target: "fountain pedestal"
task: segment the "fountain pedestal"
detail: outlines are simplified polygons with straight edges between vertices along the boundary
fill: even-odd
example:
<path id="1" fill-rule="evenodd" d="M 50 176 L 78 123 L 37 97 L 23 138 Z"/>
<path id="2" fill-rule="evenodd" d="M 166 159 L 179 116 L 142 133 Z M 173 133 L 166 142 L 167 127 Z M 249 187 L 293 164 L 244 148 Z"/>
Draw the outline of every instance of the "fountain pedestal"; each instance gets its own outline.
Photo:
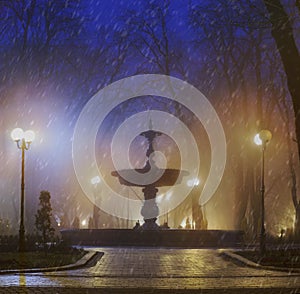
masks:
<path id="1" fill-rule="evenodd" d="M 141 228 L 142 229 L 151 230 L 155 229 L 153 230 L 159 229 L 159 227 L 156 223 L 157 217 L 159 214 L 159 209 L 156 202 L 156 195 L 158 191 L 158 189 L 151 185 L 149 185 L 142 189 L 142 190 L 144 194 L 144 198 L 145 200 L 143 206 L 141 210 L 141 215 L 142 215 L 144 219 L 144 223 Z M 153 216 L 157 216 L 154 219 Z"/>
<path id="2" fill-rule="evenodd" d="M 182 176 L 189 173 L 175 169 L 164 169 L 162 170 L 157 167 L 151 156 L 154 153 L 153 142 L 156 137 L 161 135 L 161 133 L 152 130 L 152 125 L 150 121 L 150 130 L 139 134 L 147 139 L 149 145 L 146 153 L 147 159 L 145 166 L 141 169 L 114 171 L 112 173 L 113 176 L 118 177 L 119 181 L 121 185 L 141 187 L 144 194 L 144 202 L 141 210 L 141 214 L 144 219 L 144 223 L 140 229 L 143 230 L 157 230 L 160 228 L 156 221 L 159 214 L 159 209 L 156 202 L 156 195 L 158 191 L 157 187 L 172 186 L 176 184 L 181 182 Z M 153 168 L 162 175 L 159 179 L 152 183 L 147 185 L 145 184 L 141 184 L 133 183 L 127 180 L 129 178 L 133 171 L 142 174 L 148 173 L 151 168 Z"/>

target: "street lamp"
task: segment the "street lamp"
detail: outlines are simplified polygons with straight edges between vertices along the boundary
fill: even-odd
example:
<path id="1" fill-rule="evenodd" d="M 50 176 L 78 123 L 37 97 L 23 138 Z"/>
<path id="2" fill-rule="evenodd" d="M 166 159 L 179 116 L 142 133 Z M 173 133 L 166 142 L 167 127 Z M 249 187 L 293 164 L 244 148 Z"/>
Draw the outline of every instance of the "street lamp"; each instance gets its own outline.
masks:
<path id="1" fill-rule="evenodd" d="M 34 140 L 35 136 L 34 132 L 30 130 L 25 131 L 25 132 L 20 128 L 16 128 L 11 132 L 11 136 L 14 141 L 16 142 L 17 146 L 22 152 L 21 176 L 21 192 L 20 213 L 20 217 L 19 238 L 19 251 L 24 253 L 25 249 L 25 237 L 24 216 L 24 207 L 25 185 L 24 175 L 25 169 L 25 150 L 29 149 L 30 145 Z"/>
<path id="2" fill-rule="evenodd" d="M 261 164 L 261 213 L 261 221 L 260 242 L 260 251 L 261 255 L 264 255 L 266 251 L 266 237 L 264 220 L 265 218 L 264 195 L 265 191 L 264 175 L 265 163 L 265 153 L 266 147 L 268 143 L 272 138 L 272 133 L 268 130 L 262 130 L 257 134 L 255 135 L 254 140 L 255 144 L 259 146 L 261 146 L 262 153 Z"/>

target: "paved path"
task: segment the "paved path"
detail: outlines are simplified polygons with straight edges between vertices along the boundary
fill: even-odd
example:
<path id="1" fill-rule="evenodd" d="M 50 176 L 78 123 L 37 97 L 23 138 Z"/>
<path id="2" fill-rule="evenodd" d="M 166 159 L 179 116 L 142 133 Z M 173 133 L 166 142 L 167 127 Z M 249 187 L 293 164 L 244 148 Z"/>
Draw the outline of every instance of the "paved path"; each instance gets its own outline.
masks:
<path id="1" fill-rule="evenodd" d="M 107 289 L 114 289 L 115 293 L 164 293 L 164 290 L 172 289 L 172 293 L 182 293 L 181 289 L 206 289 L 196 293 L 216 293 L 220 291 L 224 293 L 241 293 L 241 288 L 243 293 L 300 293 L 300 274 L 291 274 L 284 272 L 256 269 L 240 266 L 223 259 L 217 250 L 205 249 L 174 249 L 108 248 L 93 248 L 106 254 L 92 267 L 70 271 L 0 276 L 0 293 L 50 293 L 52 288 L 52 293 L 96 293 L 87 289 L 95 288 L 99 290 L 105 288 L 101 293 L 114 293 Z"/>

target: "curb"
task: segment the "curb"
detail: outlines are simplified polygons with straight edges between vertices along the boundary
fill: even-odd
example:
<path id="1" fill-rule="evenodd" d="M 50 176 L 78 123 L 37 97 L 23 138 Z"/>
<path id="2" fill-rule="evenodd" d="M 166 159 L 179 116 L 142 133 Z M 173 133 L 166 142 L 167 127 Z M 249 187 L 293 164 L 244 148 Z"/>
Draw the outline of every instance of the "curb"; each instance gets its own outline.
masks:
<path id="1" fill-rule="evenodd" d="M 96 258 L 100 259 L 104 254 L 103 252 L 92 251 L 88 251 L 84 256 L 75 263 L 61 266 L 44 268 L 40 268 L 22 269 L 1 270 L 0 271 L 0 275 L 9 274 L 30 273 L 48 272 L 57 271 L 72 270 L 76 269 L 81 268 L 87 265 L 93 260 Z"/>
<path id="2" fill-rule="evenodd" d="M 282 271 L 292 273 L 300 273 L 300 268 L 294 268 L 280 267 L 263 265 L 254 262 L 247 259 L 246 258 L 234 253 L 234 252 L 227 250 L 220 250 L 218 251 L 222 254 L 220 255 L 224 255 L 229 258 L 239 262 L 240 263 L 249 267 L 250 267 L 263 270 Z"/>

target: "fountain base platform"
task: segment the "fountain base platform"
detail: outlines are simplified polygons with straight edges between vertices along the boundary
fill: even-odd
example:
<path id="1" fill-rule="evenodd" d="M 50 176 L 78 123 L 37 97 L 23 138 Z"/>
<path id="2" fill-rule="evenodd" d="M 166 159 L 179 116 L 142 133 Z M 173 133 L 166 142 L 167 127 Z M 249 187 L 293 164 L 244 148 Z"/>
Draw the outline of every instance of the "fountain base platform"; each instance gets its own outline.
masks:
<path id="1" fill-rule="evenodd" d="M 211 247 L 216 248 L 240 247 L 244 245 L 243 235 L 244 236 L 243 231 L 237 230 L 186 230 L 182 229 L 152 230 L 146 230 L 140 229 L 136 230 L 130 229 L 74 229 L 70 230 L 62 230 L 61 232 L 63 241 L 71 245 L 94 246 L 121 246 L 166 247 L 197 248 Z"/>

